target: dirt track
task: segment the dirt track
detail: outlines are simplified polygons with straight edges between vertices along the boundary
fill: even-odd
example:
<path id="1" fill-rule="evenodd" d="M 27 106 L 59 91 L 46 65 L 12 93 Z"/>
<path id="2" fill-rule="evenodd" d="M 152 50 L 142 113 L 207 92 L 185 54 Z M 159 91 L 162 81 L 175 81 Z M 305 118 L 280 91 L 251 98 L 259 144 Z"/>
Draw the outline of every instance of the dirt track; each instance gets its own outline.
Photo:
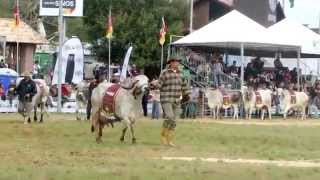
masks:
<path id="1" fill-rule="evenodd" d="M 281 120 L 283 119 L 269 120 L 245 120 L 241 119 L 237 120 L 227 119 L 220 120 L 206 119 L 197 119 L 193 120 L 181 120 L 181 122 L 190 121 L 188 122 L 197 123 L 214 123 L 218 124 L 237 125 L 248 125 L 275 126 L 304 126 L 302 127 L 309 126 L 320 126 L 320 119 L 313 119 L 305 120 L 293 119 Z"/>
<path id="2" fill-rule="evenodd" d="M 315 161 L 317 160 L 311 161 L 294 161 L 274 160 L 268 160 L 248 159 L 236 159 L 216 158 L 210 158 L 184 157 L 162 157 L 159 159 L 165 160 L 169 160 L 188 161 L 200 161 L 217 163 L 221 163 L 240 164 L 244 164 L 263 165 L 272 165 L 282 167 L 290 167 L 309 168 L 313 168 L 320 167 L 320 161 Z"/>

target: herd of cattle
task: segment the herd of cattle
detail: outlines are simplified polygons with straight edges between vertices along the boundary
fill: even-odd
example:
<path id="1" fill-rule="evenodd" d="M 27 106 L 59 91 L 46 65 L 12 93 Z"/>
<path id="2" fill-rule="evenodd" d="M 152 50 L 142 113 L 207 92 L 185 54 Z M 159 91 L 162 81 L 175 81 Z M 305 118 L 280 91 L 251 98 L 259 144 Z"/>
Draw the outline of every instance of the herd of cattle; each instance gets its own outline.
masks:
<path id="1" fill-rule="evenodd" d="M 142 114 L 142 98 L 145 93 L 149 91 L 148 84 L 148 78 L 143 75 L 139 75 L 128 80 L 126 85 L 110 83 L 106 80 L 100 83 L 94 88 L 90 98 L 88 91 L 89 84 L 86 80 L 77 85 L 76 89 L 77 119 L 82 119 L 83 113 L 78 109 L 85 109 L 87 105 L 88 100 L 91 100 L 91 131 L 96 133 L 96 141 L 101 142 L 102 131 L 105 125 L 113 125 L 113 121 L 122 121 L 123 128 L 120 140 L 123 141 L 127 130 L 130 130 L 132 143 L 136 143 L 136 140 L 133 126 L 138 117 Z M 239 108 L 244 107 L 246 113 L 246 117 L 250 119 L 254 109 L 261 110 L 261 119 L 264 119 L 264 115 L 267 110 L 270 120 L 271 118 L 271 112 L 272 102 L 275 97 L 280 99 L 283 109 L 283 117 L 286 118 L 289 110 L 292 109 L 301 113 L 302 119 L 306 119 L 306 110 L 308 106 L 309 99 L 308 95 L 304 92 L 291 91 L 279 88 L 275 92 L 268 89 L 262 89 L 254 90 L 249 87 L 243 87 L 241 91 L 230 91 L 218 89 L 204 88 L 204 93 L 208 101 L 208 106 L 211 110 L 214 118 L 219 118 L 219 113 L 221 109 L 233 108 L 233 118 L 239 119 Z M 43 120 L 43 114 L 46 109 L 45 105 L 50 94 L 48 85 L 42 80 L 34 79 L 37 87 L 37 93 L 28 106 L 34 108 L 25 108 L 29 111 L 23 114 L 25 119 L 30 121 L 32 109 L 34 112 L 34 120 L 37 120 L 37 107 L 41 107 L 41 123 Z M 18 79 L 17 84 L 20 83 Z"/>
<path id="2" fill-rule="evenodd" d="M 235 119 L 239 117 L 239 107 L 243 106 L 246 113 L 246 118 L 250 119 L 254 109 L 261 110 L 261 118 L 263 121 L 264 117 L 265 111 L 268 111 L 269 119 L 271 119 L 271 108 L 274 100 L 277 99 L 281 102 L 283 111 L 283 117 L 285 120 L 288 114 L 289 110 L 293 110 L 301 113 L 301 118 L 304 119 L 306 118 L 306 114 L 307 108 L 309 104 L 309 99 L 308 95 L 304 92 L 290 91 L 285 89 L 279 88 L 275 91 L 271 91 L 270 89 L 261 89 L 255 90 L 251 88 L 243 86 L 241 91 L 226 91 L 218 89 L 205 89 L 205 95 L 208 100 L 208 107 L 212 110 L 214 118 L 218 118 L 221 107 L 224 109 L 233 108 L 233 118 Z"/>

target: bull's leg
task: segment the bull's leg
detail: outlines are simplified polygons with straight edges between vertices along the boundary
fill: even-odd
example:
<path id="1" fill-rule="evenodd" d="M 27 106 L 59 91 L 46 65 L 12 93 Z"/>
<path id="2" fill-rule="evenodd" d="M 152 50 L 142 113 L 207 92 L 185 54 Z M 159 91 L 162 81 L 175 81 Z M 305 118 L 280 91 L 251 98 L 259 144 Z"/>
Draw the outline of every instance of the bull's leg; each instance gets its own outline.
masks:
<path id="1" fill-rule="evenodd" d="M 287 107 L 285 107 L 283 113 L 283 119 L 286 120 L 288 111 L 290 109 Z"/>
<path id="2" fill-rule="evenodd" d="M 261 108 L 261 120 L 264 120 L 265 110 L 264 108 Z"/>
<path id="3" fill-rule="evenodd" d="M 123 142 L 124 142 L 124 138 L 128 127 L 126 126 L 125 126 L 122 131 L 122 136 L 121 134 L 120 141 Z"/>
<path id="4" fill-rule="evenodd" d="M 216 108 L 214 108 L 212 109 L 211 110 L 211 111 L 213 119 L 217 118 L 214 116 L 216 116 L 215 109 Z"/>
<path id="5" fill-rule="evenodd" d="M 43 121 L 44 108 L 45 104 L 43 103 L 41 103 L 40 106 L 40 123 L 44 122 Z"/>
<path id="6" fill-rule="evenodd" d="M 136 143 L 135 132 L 134 134 L 134 129 L 133 125 L 134 127 L 133 123 L 130 123 L 130 127 L 129 125 L 131 131 L 132 139 L 132 144 L 135 144 Z"/>
<path id="7" fill-rule="evenodd" d="M 37 107 L 36 106 L 38 105 L 34 105 L 34 122 L 37 122 L 38 118 L 37 120 Z"/>
<path id="8" fill-rule="evenodd" d="M 306 107 L 302 107 L 301 110 L 302 114 L 302 118 L 300 119 L 305 120 L 306 118 Z"/>
<path id="9" fill-rule="evenodd" d="M 252 111 L 250 107 L 248 110 L 248 119 L 251 120 L 251 117 Z"/>
<path id="10" fill-rule="evenodd" d="M 238 121 L 239 117 L 238 110 L 238 106 L 233 106 L 234 111 L 233 109 L 234 113 L 233 111 L 233 119 L 237 119 Z"/>
<path id="11" fill-rule="evenodd" d="M 269 120 L 273 119 L 272 118 L 271 111 L 271 106 L 269 106 L 268 109 Z"/>
<path id="12" fill-rule="evenodd" d="M 216 119 L 218 120 L 220 117 L 220 108 L 221 107 L 217 106 L 216 111 Z"/>

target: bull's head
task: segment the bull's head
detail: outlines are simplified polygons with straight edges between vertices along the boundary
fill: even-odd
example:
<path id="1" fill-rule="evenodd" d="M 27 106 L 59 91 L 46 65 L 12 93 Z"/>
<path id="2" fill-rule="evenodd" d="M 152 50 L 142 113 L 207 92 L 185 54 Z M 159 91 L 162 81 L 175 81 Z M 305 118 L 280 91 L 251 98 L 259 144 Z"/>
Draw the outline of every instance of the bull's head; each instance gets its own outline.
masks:
<path id="1" fill-rule="evenodd" d="M 135 83 L 132 93 L 135 98 L 136 98 L 140 95 L 149 93 L 148 81 L 149 81 L 147 77 L 144 75 L 139 75 L 135 77 L 134 78 L 134 83 Z"/>
<path id="2" fill-rule="evenodd" d="M 138 75 L 132 79 L 129 87 L 126 87 L 122 85 L 121 87 L 127 90 L 133 91 L 132 92 L 132 94 L 135 98 L 135 100 L 138 96 L 149 92 L 148 82 L 148 78 L 144 75 Z"/>

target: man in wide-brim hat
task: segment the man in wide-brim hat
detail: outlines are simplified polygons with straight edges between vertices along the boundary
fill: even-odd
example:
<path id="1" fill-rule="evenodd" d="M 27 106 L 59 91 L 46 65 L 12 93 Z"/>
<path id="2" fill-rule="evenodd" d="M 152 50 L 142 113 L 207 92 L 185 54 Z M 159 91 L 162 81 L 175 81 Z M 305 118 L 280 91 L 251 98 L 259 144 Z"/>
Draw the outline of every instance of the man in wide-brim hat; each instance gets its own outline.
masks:
<path id="1" fill-rule="evenodd" d="M 189 96 L 189 88 L 187 87 L 187 83 L 183 80 L 181 72 L 179 70 L 179 66 L 181 59 L 175 56 L 170 58 L 167 62 L 169 66 L 160 74 L 158 85 L 160 89 L 160 100 L 162 108 L 166 118 L 163 123 L 163 126 L 161 132 L 161 140 L 162 144 L 171 146 L 175 146 L 173 143 L 173 135 L 176 125 L 176 120 L 179 116 L 180 104 L 180 96 Z"/>
<path id="2" fill-rule="evenodd" d="M 23 77 L 24 77 L 19 83 L 19 84 L 16 89 L 16 91 L 18 95 L 19 102 L 18 107 L 18 112 L 25 117 L 25 113 L 27 112 L 31 112 L 31 111 L 33 107 L 31 104 L 33 96 L 37 93 L 37 88 L 35 82 L 32 80 L 30 72 L 25 72 L 20 75 Z M 31 122 L 29 117 L 29 120 L 28 118 L 27 122 L 25 118 L 25 124 Z"/>

